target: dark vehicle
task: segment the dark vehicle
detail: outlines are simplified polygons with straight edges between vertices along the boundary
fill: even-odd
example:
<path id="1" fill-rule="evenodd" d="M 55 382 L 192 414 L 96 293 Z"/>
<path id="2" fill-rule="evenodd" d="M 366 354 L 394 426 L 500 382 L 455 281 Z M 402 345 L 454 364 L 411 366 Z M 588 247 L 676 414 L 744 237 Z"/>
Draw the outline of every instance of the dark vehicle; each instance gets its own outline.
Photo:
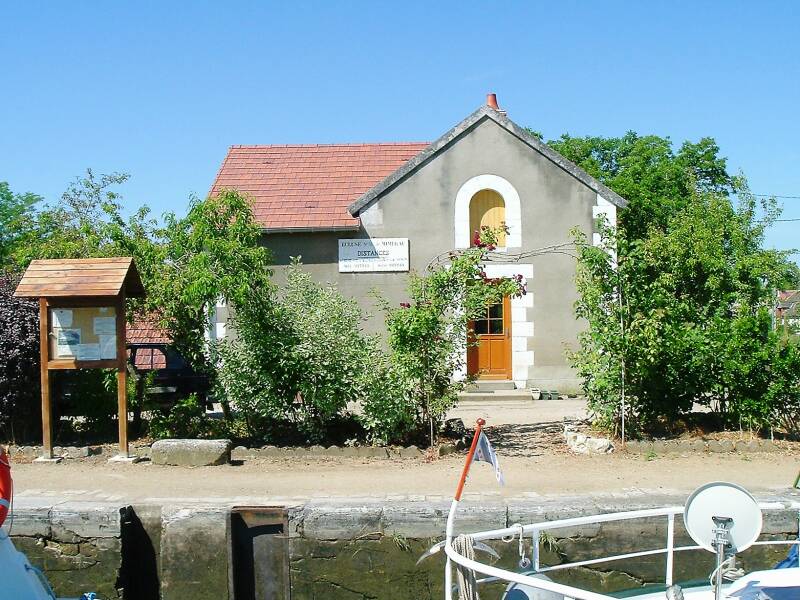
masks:
<path id="1" fill-rule="evenodd" d="M 129 364 L 140 380 L 147 382 L 146 394 L 149 401 L 160 407 L 169 408 L 178 400 L 195 394 L 200 403 L 207 403 L 210 384 L 208 376 L 194 370 L 188 362 L 169 344 L 161 343 L 136 343 L 128 345 L 129 353 Z"/>

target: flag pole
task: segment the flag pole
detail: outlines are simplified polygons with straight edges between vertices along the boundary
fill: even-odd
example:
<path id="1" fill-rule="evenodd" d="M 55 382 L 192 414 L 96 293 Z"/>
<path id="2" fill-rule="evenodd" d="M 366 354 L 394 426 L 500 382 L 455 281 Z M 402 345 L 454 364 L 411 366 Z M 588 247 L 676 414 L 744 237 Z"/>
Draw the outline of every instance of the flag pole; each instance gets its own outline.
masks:
<path id="1" fill-rule="evenodd" d="M 479 417 L 476 422 L 476 430 L 466 460 L 461 476 L 454 498 L 456 502 L 460 501 L 463 490 L 466 480 L 475 452 L 476 447 L 482 431 L 482 428 L 485 424 L 485 420 Z"/>

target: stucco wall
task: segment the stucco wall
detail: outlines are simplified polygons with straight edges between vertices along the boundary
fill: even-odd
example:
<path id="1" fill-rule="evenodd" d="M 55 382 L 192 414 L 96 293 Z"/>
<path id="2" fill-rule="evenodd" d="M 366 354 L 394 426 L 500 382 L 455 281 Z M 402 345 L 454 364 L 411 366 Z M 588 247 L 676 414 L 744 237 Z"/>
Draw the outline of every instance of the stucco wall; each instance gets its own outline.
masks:
<path id="1" fill-rule="evenodd" d="M 381 273 L 338 274 L 338 238 L 395 237 L 409 238 L 411 269 L 423 272 L 432 258 L 453 248 L 456 242 L 455 221 L 455 200 L 461 185 L 475 177 L 488 174 L 497 176 L 509 182 L 519 195 L 521 207 L 521 247 L 509 248 L 508 252 L 522 252 L 569 241 L 569 229 L 578 226 L 591 237 L 598 198 L 596 193 L 493 121 L 484 119 L 427 163 L 377 200 L 362 215 L 362 230 L 358 232 L 270 234 L 263 241 L 273 252 L 277 266 L 288 264 L 291 256 L 301 255 L 304 264 L 317 280 L 337 282 L 342 292 L 358 299 L 373 317 L 367 325 L 370 331 L 383 331 L 383 319 L 371 294 L 375 288 L 393 304 L 406 300 L 405 274 Z M 574 347 L 582 325 L 574 317 L 573 304 L 576 299 L 574 280 L 575 260 L 563 254 L 550 254 L 528 259 L 520 270 L 533 275 L 528 280 L 529 296 L 514 303 L 513 342 L 514 379 L 538 387 L 568 391 L 577 389 L 579 382 L 565 360 L 565 348 Z M 277 268 L 276 281 L 281 282 L 281 272 Z"/>

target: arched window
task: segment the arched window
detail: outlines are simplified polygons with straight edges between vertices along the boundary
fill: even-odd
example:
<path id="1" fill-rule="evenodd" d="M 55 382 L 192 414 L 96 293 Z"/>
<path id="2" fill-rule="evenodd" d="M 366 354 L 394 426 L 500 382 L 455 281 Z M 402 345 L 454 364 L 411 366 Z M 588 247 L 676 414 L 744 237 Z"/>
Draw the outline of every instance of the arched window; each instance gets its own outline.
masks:
<path id="1" fill-rule="evenodd" d="M 482 227 L 489 227 L 495 229 L 505 227 L 506 221 L 506 217 L 505 202 L 501 194 L 494 190 L 490 189 L 482 189 L 473 195 L 470 201 L 469 209 L 470 213 L 470 229 L 471 241 L 474 241 L 474 235 L 476 231 L 480 231 Z M 498 235 L 498 247 L 502 248 L 506 247 L 506 233 L 501 231 Z"/>
<path id="2" fill-rule="evenodd" d="M 463 249 L 470 247 L 475 228 L 472 217 L 473 211 L 473 198 L 483 195 L 487 192 L 493 192 L 500 198 L 503 214 L 500 220 L 504 221 L 509 230 L 504 243 L 504 247 L 511 248 L 521 248 L 522 244 L 521 235 L 521 204 L 519 194 L 510 182 L 496 175 L 490 174 L 483 174 L 471 178 L 463 183 L 456 194 L 454 210 L 454 248 Z"/>

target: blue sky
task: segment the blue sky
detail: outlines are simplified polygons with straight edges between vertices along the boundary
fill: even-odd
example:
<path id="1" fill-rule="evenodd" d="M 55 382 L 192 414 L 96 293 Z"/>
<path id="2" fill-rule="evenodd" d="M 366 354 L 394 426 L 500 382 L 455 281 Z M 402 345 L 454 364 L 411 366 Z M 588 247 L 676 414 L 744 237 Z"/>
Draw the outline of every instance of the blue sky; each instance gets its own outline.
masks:
<path id="1" fill-rule="evenodd" d="M 433 140 L 484 102 L 486 92 L 494 91 L 511 118 L 552 138 L 566 132 L 576 135 L 622 135 L 626 130 L 670 136 L 675 141 L 715 136 L 733 171 L 744 171 L 754 192 L 800 196 L 800 4 L 793 2 L 361 2 L 7 2 L 0 5 L 0 175 L 16 191 L 33 191 L 55 201 L 72 178 L 91 166 L 96 172 L 125 171 L 133 177 L 123 190 L 129 208 L 147 202 L 156 212 L 185 210 L 190 194 L 205 195 L 228 146 L 243 143 L 310 143 L 364 141 Z M 776 224 L 767 242 L 777 248 L 800 247 L 800 222 Z M 800 199 L 785 199 L 785 218 L 800 218 Z"/>

